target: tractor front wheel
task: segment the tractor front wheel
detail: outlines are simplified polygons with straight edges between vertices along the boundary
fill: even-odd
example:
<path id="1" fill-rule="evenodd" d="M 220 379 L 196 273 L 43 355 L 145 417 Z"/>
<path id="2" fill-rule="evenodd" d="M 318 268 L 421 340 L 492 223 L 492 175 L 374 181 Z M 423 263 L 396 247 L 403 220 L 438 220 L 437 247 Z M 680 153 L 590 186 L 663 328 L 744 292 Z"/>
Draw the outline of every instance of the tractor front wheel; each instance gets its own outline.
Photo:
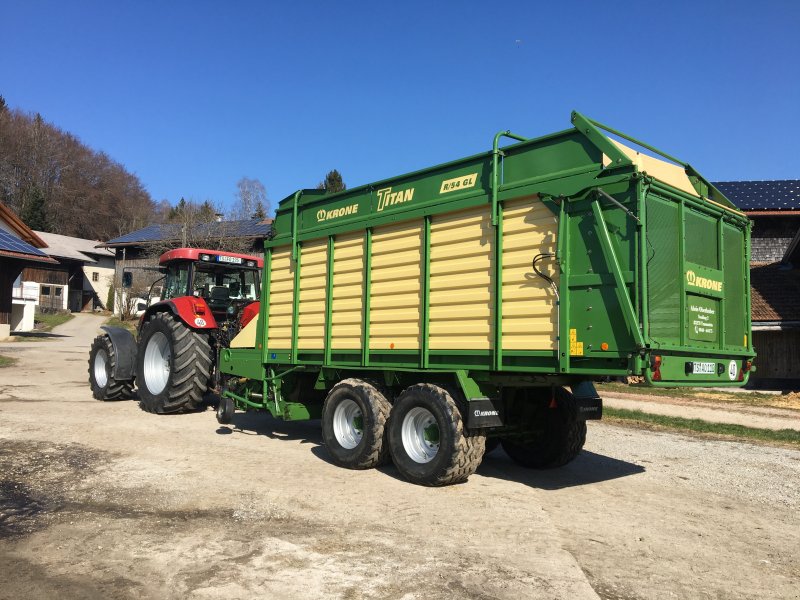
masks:
<path id="1" fill-rule="evenodd" d="M 141 331 L 137 360 L 137 381 L 143 408 L 149 412 L 161 414 L 176 412 L 185 408 L 190 409 L 200 404 L 207 389 L 212 367 L 212 350 L 206 334 L 192 329 L 168 313 L 162 312 L 154 315 L 146 322 Z"/>
<path id="2" fill-rule="evenodd" d="M 94 398 L 105 401 L 109 400 L 126 399 L 132 397 L 133 380 L 118 380 L 114 378 L 117 362 L 117 358 L 115 348 L 108 335 L 100 335 L 95 338 L 90 349 L 89 366 L 89 381 Z"/>

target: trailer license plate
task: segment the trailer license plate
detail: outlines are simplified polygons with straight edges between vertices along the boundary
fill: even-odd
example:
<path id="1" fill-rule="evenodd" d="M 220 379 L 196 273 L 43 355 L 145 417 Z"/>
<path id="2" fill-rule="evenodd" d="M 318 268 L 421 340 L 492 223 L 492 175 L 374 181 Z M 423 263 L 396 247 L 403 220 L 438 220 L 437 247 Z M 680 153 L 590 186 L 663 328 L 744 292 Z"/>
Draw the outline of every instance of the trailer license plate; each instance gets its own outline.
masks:
<path id="1" fill-rule="evenodd" d="M 692 374 L 715 374 L 716 370 L 716 363 L 712 362 L 692 362 Z"/>

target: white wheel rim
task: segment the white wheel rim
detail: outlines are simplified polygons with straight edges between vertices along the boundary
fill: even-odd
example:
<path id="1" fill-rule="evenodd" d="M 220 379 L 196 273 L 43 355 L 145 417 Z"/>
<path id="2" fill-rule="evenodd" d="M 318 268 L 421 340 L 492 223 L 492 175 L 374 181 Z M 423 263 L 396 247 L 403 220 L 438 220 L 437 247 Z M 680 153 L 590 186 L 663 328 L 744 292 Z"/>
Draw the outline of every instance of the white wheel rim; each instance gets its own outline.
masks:
<path id="1" fill-rule="evenodd" d="M 363 416 L 362 412 L 358 406 L 353 400 L 345 399 L 336 406 L 333 417 L 333 432 L 338 443 L 345 449 L 354 449 L 361 441 L 363 437 Z"/>
<path id="2" fill-rule="evenodd" d="M 104 388 L 108 382 L 108 376 L 106 368 L 108 360 L 108 356 L 106 350 L 100 349 L 95 355 L 93 363 L 93 369 L 95 381 L 100 388 Z"/>
<path id="3" fill-rule="evenodd" d="M 422 407 L 415 407 L 405 415 L 402 425 L 401 431 L 403 447 L 410 458 L 416 462 L 422 464 L 430 462 L 437 454 L 439 449 L 439 428 L 433 413 Z"/>
<path id="4" fill-rule="evenodd" d="M 171 354 L 169 341 L 164 333 L 160 332 L 156 332 L 149 340 L 146 349 L 143 363 L 145 383 L 149 391 L 153 394 L 158 394 L 164 390 L 167 384 L 170 373 L 170 368 Z"/>

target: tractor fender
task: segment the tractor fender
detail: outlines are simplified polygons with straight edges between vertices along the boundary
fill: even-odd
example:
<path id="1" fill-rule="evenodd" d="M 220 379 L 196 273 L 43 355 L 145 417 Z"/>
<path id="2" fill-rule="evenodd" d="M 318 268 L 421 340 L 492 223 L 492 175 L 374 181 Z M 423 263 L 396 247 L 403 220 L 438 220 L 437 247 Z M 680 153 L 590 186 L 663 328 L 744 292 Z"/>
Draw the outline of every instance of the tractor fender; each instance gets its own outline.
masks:
<path id="1" fill-rule="evenodd" d="M 164 301 L 159 302 L 151 306 L 144 317 L 145 321 L 151 314 L 166 310 L 170 312 L 178 319 L 192 329 L 207 330 L 217 329 L 218 325 L 206 301 L 202 297 L 184 296 Z"/>
<path id="2" fill-rule="evenodd" d="M 111 377 L 118 381 L 132 380 L 135 376 L 135 368 L 137 356 L 137 343 L 132 333 L 126 329 L 117 327 L 105 326 L 101 326 L 101 329 L 105 331 L 112 343 L 116 357 L 116 365 Z"/>

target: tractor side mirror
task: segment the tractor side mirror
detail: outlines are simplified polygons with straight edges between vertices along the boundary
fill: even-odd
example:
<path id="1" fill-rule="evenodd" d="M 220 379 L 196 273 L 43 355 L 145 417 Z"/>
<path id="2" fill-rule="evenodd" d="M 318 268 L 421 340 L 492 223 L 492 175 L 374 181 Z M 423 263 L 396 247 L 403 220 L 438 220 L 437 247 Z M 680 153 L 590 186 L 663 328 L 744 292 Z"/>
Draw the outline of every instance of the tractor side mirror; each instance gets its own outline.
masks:
<path id="1" fill-rule="evenodd" d="M 132 287 L 133 281 L 133 273 L 129 271 L 124 271 L 122 274 L 122 288 L 128 288 Z"/>

